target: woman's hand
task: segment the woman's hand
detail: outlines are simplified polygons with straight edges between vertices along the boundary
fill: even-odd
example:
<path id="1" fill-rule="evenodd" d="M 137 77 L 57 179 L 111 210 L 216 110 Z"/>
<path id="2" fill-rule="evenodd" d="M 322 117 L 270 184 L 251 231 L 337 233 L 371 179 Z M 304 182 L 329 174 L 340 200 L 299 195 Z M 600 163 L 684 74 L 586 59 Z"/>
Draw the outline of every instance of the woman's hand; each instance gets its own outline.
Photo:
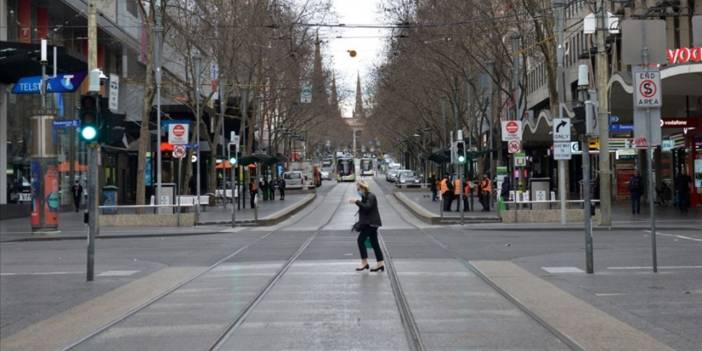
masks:
<path id="1" fill-rule="evenodd" d="M 354 198 L 349 198 L 348 202 L 352 204 L 355 204 L 358 199 Z"/>

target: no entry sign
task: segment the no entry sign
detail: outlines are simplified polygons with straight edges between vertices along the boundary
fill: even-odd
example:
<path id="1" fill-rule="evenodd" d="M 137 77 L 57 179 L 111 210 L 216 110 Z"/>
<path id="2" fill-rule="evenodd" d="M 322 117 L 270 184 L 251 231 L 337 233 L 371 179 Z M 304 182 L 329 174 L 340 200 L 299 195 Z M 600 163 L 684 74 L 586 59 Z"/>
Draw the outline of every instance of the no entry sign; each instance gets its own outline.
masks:
<path id="1" fill-rule="evenodd" d="M 522 135 L 522 122 L 520 121 L 510 120 L 512 121 L 502 121 L 501 126 L 502 124 L 502 141 L 521 141 Z"/>
<path id="2" fill-rule="evenodd" d="M 661 83 L 660 72 L 657 70 L 634 70 L 635 106 L 641 108 L 652 108 L 661 106 Z"/>
<path id="3" fill-rule="evenodd" d="M 188 140 L 189 124 L 187 123 L 180 123 L 176 122 L 174 123 L 170 123 L 168 127 L 168 140 L 169 144 L 176 145 L 183 145 L 188 144 Z"/>

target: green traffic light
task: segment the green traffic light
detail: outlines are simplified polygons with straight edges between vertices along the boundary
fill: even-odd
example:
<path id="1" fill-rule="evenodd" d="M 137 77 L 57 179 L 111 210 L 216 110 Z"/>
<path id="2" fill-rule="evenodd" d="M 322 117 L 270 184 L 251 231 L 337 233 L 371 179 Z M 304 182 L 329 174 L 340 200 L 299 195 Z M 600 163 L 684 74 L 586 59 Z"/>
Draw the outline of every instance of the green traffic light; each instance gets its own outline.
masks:
<path id="1" fill-rule="evenodd" d="M 233 157 L 231 159 L 230 157 L 230 162 L 232 165 L 236 165 L 238 160 L 236 159 L 238 158 Z"/>
<path id="2" fill-rule="evenodd" d="M 81 129 L 81 136 L 84 140 L 89 141 L 93 141 L 97 136 L 97 129 L 93 126 L 88 125 L 90 126 L 86 126 Z"/>
<path id="3" fill-rule="evenodd" d="M 459 156 L 458 159 L 459 163 L 464 163 L 465 161 L 465 157 L 463 156 Z"/>

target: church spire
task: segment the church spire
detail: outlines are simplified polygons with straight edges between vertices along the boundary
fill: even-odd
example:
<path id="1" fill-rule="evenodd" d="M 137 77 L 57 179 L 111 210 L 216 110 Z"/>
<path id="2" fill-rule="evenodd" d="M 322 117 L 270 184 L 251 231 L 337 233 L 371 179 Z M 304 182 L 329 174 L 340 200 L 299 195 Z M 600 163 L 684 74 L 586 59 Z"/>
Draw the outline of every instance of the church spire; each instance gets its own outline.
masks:
<path id="1" fill-rule="evenodd" d="M 354 118 L 365 118 L 365 114 L 363 104 L 362 92 L 361 88 L 360 73 L 357 73 L 356 96 L 356 100 L 353 115 Z"/>
<path id="2" fill-rule="evenodd" d="M 313 71 L 312 82 L 313 90 L 312 97 L 313 103 L 317 104 L 326 100 L 325 94 L 324 77 L 323 68 L 320 45 L 319 34 L 317 33 L 315 41 L 315 46 L 313 67 Z"/>
<path id="3" fill-rule="evenodd" d="M 334 114 L 333 118 L 334 117 L 338 118 L 341 117 L 341 113 L 339 107 L 339 99 L 338 99 L 336 83 L 335 79 L 335 75 L 336 74 L 332 73 L 331 90 L 331 108 Z"/>

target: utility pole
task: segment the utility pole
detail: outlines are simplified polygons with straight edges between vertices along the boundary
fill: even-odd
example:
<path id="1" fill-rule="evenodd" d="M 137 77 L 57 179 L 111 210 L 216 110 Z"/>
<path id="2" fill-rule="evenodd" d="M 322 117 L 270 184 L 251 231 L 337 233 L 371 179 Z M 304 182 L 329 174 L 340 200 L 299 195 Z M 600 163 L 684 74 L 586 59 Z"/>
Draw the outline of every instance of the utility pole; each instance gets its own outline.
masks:
<path id="1" fill-rule="evenodd" d="M 154 28 L 155 40 L 154 60 L 156 87 L 157 121 L 157 175 L 156 204 L 161 204 L 162 186 L 162 166 L 161 137 L 161 85 L 162 79 L 161 64 L 163 33 L 161 14 L 161 0 L 156 0 L 154 9 L 155 13 L 155 24 Z"/>
<path id="2" fill-rule="evenodd" d="M 560 119 L 564 118 L 565 96 L 564 54 L 565 54 L 564 40 L 565 0 L 553 0 L 556 24 L 557 50 L 557 80 L 558 102 L 558 113 Z M 566 160 L 558 160 L 558 185 L 560 205 L 560 220 L 561 224 L 566 224 L 567 220 L 566 211 Z M 584 150 L 583 157 L 587 156 L 587 149 Z"/>
<path id="3" fill-rule="evenodd" d="M 196 193 L 197 199 L 196 204 L 195 221 L 196 225 L 199 221 L 200 213 L 200 196 L 201 176 L 200 143 L 200 125 L 201 121 L 200 104 L 200 75 L 201 57 L 197 53 L 193 58 L 195 89 L 196 113 L 195 141 L 196 149 Z"/>
<path id="4" fill-rule="evenodd" d="M 599 141 L 600 209 L 601 216 L 600 225 L 605 226 L 611 226 L 611 170 L 609 150 L 608 80 L 609 80 L 607 52 L 605 46 L 605 37 L 608 33 L 607 20 L 607 13 L 604 0 L 598 0 L 598 22 L 596 34 L 597 38 L 596 73 L 596 82 L 597 86 Z M 583 149 L 584 154 L 589 149 Z"/>
<path id="5" fill-rule="evenodd" d="M 511 48 L 513 57 L 512 68 L 512 85 L 511 90 L 513 98 L 513 103 L 514 107 L 511 112 L 512 114 L 512 120 L 519 120 L 518 111 L 518 100 L 517 93 L 519 85 L 519 55 L 520 35 L 517 33 L 513 33 L 511 37 Z M 512 183 L 515 190 L 520 188 L 518 183 L 517 185 L 517 178 L 515 176 L 515 172 L 511 172 L 508 176 L 512 179 Z"/>
<path id="6" fill-rule="evenodd" d="M 98 143 L 93 142 L 88 145 L 88 208 L 88 222 L 89 226 L 88 237 L 87 258 L 86 281 L 94 281 L 94 267 L 95 241 L 97 233 L 98 209 L 98 165 L 97 158 L 100 150 Z M 95 0 L 90 0 L 88 7 L 88 73 L 97 68 L 97 38 L 96 11 Z M 99 104 L 96 112 L 99 114 Z M 96 100 L 99 101 L 99 95 Z"/>

